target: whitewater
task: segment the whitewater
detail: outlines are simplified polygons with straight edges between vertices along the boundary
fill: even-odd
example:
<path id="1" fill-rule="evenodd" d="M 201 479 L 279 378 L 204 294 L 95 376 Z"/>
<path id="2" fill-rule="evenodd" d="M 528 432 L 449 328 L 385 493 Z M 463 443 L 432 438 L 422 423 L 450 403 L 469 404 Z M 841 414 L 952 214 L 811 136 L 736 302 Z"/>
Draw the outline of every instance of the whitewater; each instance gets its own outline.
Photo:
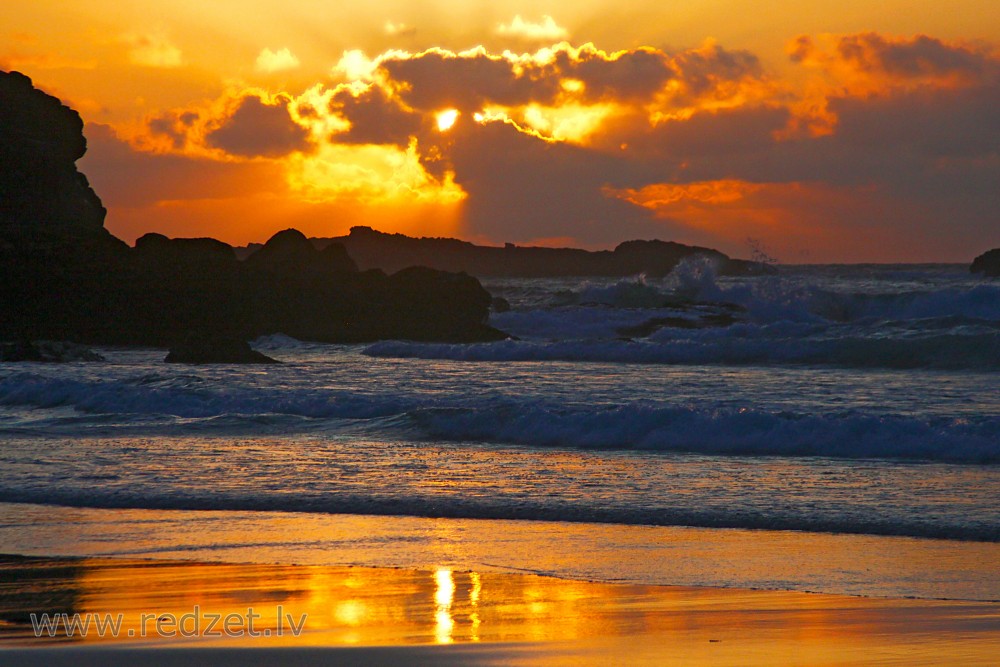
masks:
<path id="1" fill-rule="evenodd" d="M 1000 543 L 1000 284 L 977 278 L 959 266 L 784 266 L 777 276 L 718 278 L 709 265 L 692 262 L 665 278 L 498 280 L 483 284 L 511 306 L 493 314 L 489 323 L 513 335 L 504 342 L 462 345 L 388 341 L 365 345 L 319 345 L 276 335 L 254 341 L 254 347 L 284 362 L 276 367 L 167 365 L 164 350 L 101 347 L 105 363 L 0 363 L 0 502 L 79 507 L 350 514 L 778 530 Z"/>

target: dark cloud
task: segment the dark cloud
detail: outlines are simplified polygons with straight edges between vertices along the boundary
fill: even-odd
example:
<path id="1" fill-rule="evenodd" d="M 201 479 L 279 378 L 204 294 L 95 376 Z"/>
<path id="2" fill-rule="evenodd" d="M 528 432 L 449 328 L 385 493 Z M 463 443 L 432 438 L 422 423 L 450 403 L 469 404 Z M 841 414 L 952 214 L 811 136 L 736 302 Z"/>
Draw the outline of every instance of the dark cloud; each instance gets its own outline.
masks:
<path id="1" fill-rule="evenodd" d="M 955 89 L 921 90 L 894 95 L 868 98 L 845 97 L 831 99 L 830 108 L 840 118 L 836 133 L 840 141 L 871 150 L 889 151 L 903 149 L 930 160 L 947 157 L 982 157 L 996 154 L 1000 148 L 1000 85 Z"/>
<path id="2" fill-rule="evenodd" d="M 648 100 L 665 86 L 676 74 L 667 55 L 657 50 L 645 48 L 631 51 L 611 57 L 601 52 L 582 50 L 576 57 L 565 51 L 559 52 L 552 66 L 541 68 L 540 73 L 579 80 L 585 84 L 584 97 L 587 101 L 613 100 L 622 102 Z"/>
<path id="3" fill-rule="evenodd" d="M 248 157 L 279 157 L 295 151 L 309 150 L 308 131 L 296 123 L 290 116 L 287 108 L 288 100 L 280 97 L 276 104 L 266 104 L 258 97 L 252 95 L 244 97 L 234 113 L 206 135 L 206 141 L 210 146 L 224 150 L 230 154 Z"/>
<path id="4" fill-rule="evenodd" d="M 1000 115 L 994 111 L 1000 107 L 1000 86 L 986 86 L 967 89 L 920 90 L 881 96 L 831 98 L 830 107 L 840 118 L 833 134 L 817 137 L 778 138 L 791 113 L 782 107 L 748 107 L 694 114 L 690 119 L 666 122 L 649 131 L 638 129 L 627 139 L 651 176 L 658 172 L 677 183 L 728 178 L 774 183 L 808 181 L 855 187 L 875 186 L 908 199 L 925 200 L 956 195 L 988 196 L 1000 207 Z"/>
<path id="5" fill-rule="evenodd" d="M 330 103 L 330 111 L 340 115 L 352 124 L 349 130 L 336 134 L 333 140 L 339 143 L 354 144 L 393 144 L 406 147 L 411 136 L 415 136 L 426 122 L 421 115 L 404 110 L 397 101 L 390 98 L 384 90 L 377 86 L 372 86 L 357 96 L 347 89 L 342 89 L 333 96 Z"/>
<path id="6" fill-rule="evenodd" d="M 178 149 L 184 148 L 188 142 L 188 134 L 192 126 L 199 118 L 199 113 L 192 111 L 184 112 L 168 112 L 152 118 L 146 123 L 151 134 L 163 136 L 170 140 L 173 148 Z"/>
<path id="7" fill-rule="evenodd" d="M 774 106 L 748 106 L 709 112 L 699 112 L 686 119 L 663 122 L 654 128 L 640 128 L 637 134 L 625 138 L 633 152 L 644 161 L 660 161 L 670 164 L 680 162 L 693 165 L 706 160 L 718 161 L 721 165 L 726 160 L 735 156 L 748 155 L 762 157 L 775 148 L 775 135 L 787 125 L 791 113 L 786 108 Z"/>
<path id="8" fill-rule="evenodd" d="M 603 193 L 606 186 L 617 187 L 634 180 L 636 168 L 617 157 L 564 143 L 545 142 L 519 131 L 510 124 L 495 122 L 484 125 L 468 122 L 455 127 L 455 135 L 447 153 L 456 181 L 468 194 L 464 210 L 468 232 L 498 240 L 518 242 L 547 237 L 572 237 L 588 244 L 614 244 L 625 238 L 648 237 L 662 231 L 647 210 Z"/>
<path id="9" fill-rule="evenodd" d="M 923 62 L 910 66 L 894 65 L 897 72 L 909 72 L 912 78 L 924 78 L 933 61 L 937 73 L 956 66 L 980 76 L 959 86 L 950 81 L 935 85 L 888 85 L 878 91 L 853 94 L 834 84 L 824 103 L 837 120 L 830 134 L 823 136 L 787 136 L 783 131 L 793 117 L 793 109 L 770 102 L 715 111 L 703 111 L 651 127 L 633 119 L 630 126 L 615 128 L 614 140 L 628 143 L 631 152 L 650 169 L 678 182 L 734 178 L 755 182 L 787 183 L 804 181 L 823 182 L 836 186 L 859 187 L 872 186 L 911 200 L 973 196 L 991 198 L 1000 209 L 1000 170 L 1000 82 L 990 75 L 998 61 L 977 53 L 971 61 L 971 52 L 927 38 L 891 42 L 874 34 L 838 38 L 838 44 L 862 45 L 867 54 L 878 53 L 880 60 Z"/>
<path id="10" fill-rule="evenodd" d="M 475 111 L 489 105 L 516 106 L 531 104 L 552 105 L 566 99 L 574 99 L 587 104 L 611 101 L 621 104 L 645 103 L 651 101 L 673 81 L 676 96 L 692 99 L 710 94 L 722 84 L 760 76 L 762 67 L 756 57 L 745 51 L 728 51 L 713 45 L 671 55 L 649 47 L 609 54 L 589 45 L 577 49 L 564 45 L 547 52 L 514 58 L 492 55 L 482 50 L 459 55 L 436 49 L 412 56 L 391 57 L 380 62 L 380 68 L 406 104 L 415 109 L 430 110 L 454 107 L 464 111 Z M 563 87 L 567 79 L 582 82 L 583 90 L 577 91 Z"/>
<path id="11" fill-rule="evenodd" d="M 433 50 L 408 58 L 383 60 L 380 67 L 393 83 L 402 84 L 398 94 L 410 107 L 426 110 L 434 110 L 451 107 L 466 111 L 478 110 L 487 104 L 520 105 L 539 100 L 551 100 L 559 89 L 559 82 L 553 77 L 538 79 L 515 73 L 512 63 L 505 59 L 482 52 L 460 56 L 437 50 Z"/>
<path id="12" fill-rule="evenodd" d="M 955 73 L 978 75 L 983 72 L 985 62 L 984 55 L 961 46 L 948 45 L 937 39 L 922 35 L 909 40 L 893 40 L 875 33 L 841 36 L 836 49 L 842 58 L 865 70 L 880 69 L 890 74 L 906 77 L 937 76 Z"/>
<path id="13" fill-rule="evenodd" d="M 251 191 L 272 191 L 284 189 L 284 179 L 279 167 L 266 163 L 245 163 L 223 162 L 175 154 L 159 154 L 139 151 L 118 137 L 109 126 L 98 124 L 87 124 L 85 132 L 88 142 L 88 152 L 78 163 L 97 193 L 111 210 L 109 222 L 114 223 L 115 207 L 141 207 L 165 201 L 191 200 L 223 198 Z"/>
<path id="14" fill-rule="evenodd" d="M 148 121 L 147 126 L 152 134 L 165 136 L 170 140 L 174 148 L 182 148 L 186 142 L 186 134 L 177 130 L 172 119 L 161 117 L 157 117 Z"/>
<path id="15" fill-rule="evenodd" d="M 578 53 L 558 52 L 553 65 L 541 68 L 539 74 L 581 80 L 585 85 L 584 100 L 589 102 L 604 101 L 615 101 L 626 104 L 648 102 L 664 91 L 668 83 L 673 85 L 672 97 L 677 101 L 685 98 L 689 100 L 708 94 L 718 93 L 720 87 L 726 84 L 760 76 L 763 71 L 756 56 L 746 51 L 728 51 L 716 45 L 669 54 L 652 48 L 641 48 L 610 55 L 598 50 L 582 49 Z"/>
<path id="16" fill-rule="evenodd" d="M 866 96 L 831 97 L 828 104 L 839 120 L 832 135 L 779 138 L 789 112 L 783 108 L 751 107 L 699 113 L 686 120 L 671 121 L 631 139 L 647 170 L 641 177 L 667 183 L 693 183 L 732 179 L 754 183 L 800 185 L 808 192 L 820 187 L 839 194 L 830 201 L 817 200 L 815 210 L 794 201 L 795 190 L 766 190 L 781 195 L 765 200 L 759 195 L 748 200 L 748 220 L 753 219 L 750 203 L 771 211 L 775 220 L 788 220 L 787 212 L 794 210 L 806 240 L 808 227 L 821 227 L 827 237 L 854 235 L 858 256 L 872 257 L 955 258 L 970 257 L 996 242 L 1000 193 L 1000 86 L 985 85 L 962 88 L 919 88 Z M 866 248 L 864 238 L 902 239 L 892 248 Z M 794 244 L 795 225 L 782 230 L 781 243 Z M 850 253 L 851 243 L 841 240 L 839 253 Z"/>
<path id="17" fill-rule="evenodd" d="M 703 48 L 685 51 L 676 55 L 673 60 L 677 78 L 694 98 L 710 94 L 722 84 L 748 79 L 757 79 L 764 75 L 759 59 L 751 52 L 740 50 L 727 50 L 713 44 Z"/>
<path id="18" fill-rule="evenodd" d="M 989 79 L 996 81 L 1000 72 L 995 54 L 985 47 L 946 43 L 938 39 L 923 35 L 910 38 L 891 38 L 873 32 L 849 35 L 830 36 L 817 40 L 809 36 L 799 36 L 790 45 L 788 51 L 792 61 L 822 68 L 841 78 L 848 75 L 843 82 L 848 87 L 852 86 L 849 73 L 882 81 L 913 85 L 931 82 L 974 85 Z"/>

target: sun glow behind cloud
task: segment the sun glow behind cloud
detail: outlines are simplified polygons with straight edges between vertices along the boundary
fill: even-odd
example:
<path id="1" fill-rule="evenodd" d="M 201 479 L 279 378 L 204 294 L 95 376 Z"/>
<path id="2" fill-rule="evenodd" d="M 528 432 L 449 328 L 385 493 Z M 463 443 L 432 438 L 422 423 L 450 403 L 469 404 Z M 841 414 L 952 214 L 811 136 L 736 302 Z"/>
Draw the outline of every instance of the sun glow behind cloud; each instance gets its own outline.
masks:
<path id="1" fill-rule="evenodd" d="M 573 103 L 567 103 L 559 106 L 544 106 L 533 104 L 523 108 L 522 113 L 526 124 L 540 133 L 557 140 L 583 143 L 594 133 L 598 131 L 605 120 L 616 111 L 617 106 L 611 103 L 584 105 Z"/>
<path id="2" fill-rule="evenodd" d="M 431 201 L 447 205 L 459 203 L 465 198 L 465 193 L 455 185 L 453 174 L 446 173 L 440 181 L 429 175 L 422 167 L 415 139 L 404 150 L 394 146 L 367 145 L 349 146 L 327 144 L 312 154 L 301 154 L 290 157 L 288 175 L 290 186 L 306 199 L 312 201 L 327 201 L 344 197 L 360 203 L 387 202 L 404 205 L 407 201 Z"/>
<path id="3" fill-rule="evenodd" d="M 456 109 L 447 109 L 436 114 L 436 124 L 439 131 L 444 132 L 452 128 L 458 118 L 460 112 Z"/>

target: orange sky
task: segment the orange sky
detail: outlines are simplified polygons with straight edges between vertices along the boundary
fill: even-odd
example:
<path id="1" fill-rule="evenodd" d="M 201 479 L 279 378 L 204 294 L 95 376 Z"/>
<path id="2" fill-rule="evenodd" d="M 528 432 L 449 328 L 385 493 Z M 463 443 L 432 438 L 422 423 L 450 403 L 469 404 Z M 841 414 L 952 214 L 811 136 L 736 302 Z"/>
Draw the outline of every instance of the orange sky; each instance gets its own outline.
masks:
<path id="1" fill-rule="evenodd" d="M 232 243 L 259 241 L 291 225 L 310 235 L 338 235 L 357 223 L 417 235 L 449 235 L 489 243 L 558 241 L 597 249 L 631 238 L 660 238 L 707 245 L 747 257 L 752 238 L 780 261 L 965 261 L 1000 242 L 1000 11 L 993 0 L 960 0 L 945 7 L 923 0 L 813 2 L 718 0 L 608 2 L 376 2 L 353 8 L 324 1 L 42 1 L 0 6 L 0 68 L 19 70 L 82 113 L 91 150 L 80 164 L 108 208 L 107 228 L 129 242 L 149 230 L 176 236 L 214 236 Z"/>

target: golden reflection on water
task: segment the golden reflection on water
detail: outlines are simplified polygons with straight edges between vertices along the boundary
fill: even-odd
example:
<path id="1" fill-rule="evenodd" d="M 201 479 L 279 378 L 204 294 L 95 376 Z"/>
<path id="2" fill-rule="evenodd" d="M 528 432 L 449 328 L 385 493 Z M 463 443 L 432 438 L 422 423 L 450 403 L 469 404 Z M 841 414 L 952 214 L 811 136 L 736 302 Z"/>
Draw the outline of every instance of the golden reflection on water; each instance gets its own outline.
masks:
<path id="1" fill-rule="evenodd" d="M 469 597 L 471 610 L 469 614 L 470 627 L 469 638 L 471 642 L 479 642 L 479 628 L 481 621 L 479 616 L 478 607 L 479 600 L 482 590 L 482 584 L 480 574 L 472 571 L 469 575 L 471 586 Z"/>
<path id="2" fill-rule="evenodd" d="M 454 642 L 452 634 L 455 624 L 451 614 L 452 605 L 454 601 L 455 585 L 451 570 L 439 569 L 435 572 L 436 589 L 435 594 L 435 620 L 436 624 L 435 633 L 435 639 L 437 644 L 448 644 Z"/>
<path id="3" fill-rule="evenodd" d="M 586 583 L 528 575 L 487 572 L 425 571 L 317 566 L 215 564 L 88 559 L 76 561 L 0 561 L 0 641 L 33 642 L 30 625 L 7 622 L 32 612 L 107 613 L 124 615 L 119 637 L 76 636 L 72 642 L 98 643 L 126 639 L 175 643 L 185 641 L 234 644 L 327 645 L 444 644 L 471 642 L 618 641 L 633 650 L 667 647 L 713 647 L 717 657 L 728 651 L 748 664 L 767 664 L 763 657 L 782 641 L 827 652 L 831 660 L 842 647 L 934 646 L 952 636 L 964 638 L 960 650 L 986 652 L 1000 650 L 1000 604 L 870 599 L 796 593 Z M 254 630 L 264 636 L 159 637 L 147 619 L 190 614 L 197 609 L 201 617 L 256 614 Z M 292 635 L 289 625 L 306 614 L 304 633 Z M 147 616 L 145 638 L 138 634 Z"/>

